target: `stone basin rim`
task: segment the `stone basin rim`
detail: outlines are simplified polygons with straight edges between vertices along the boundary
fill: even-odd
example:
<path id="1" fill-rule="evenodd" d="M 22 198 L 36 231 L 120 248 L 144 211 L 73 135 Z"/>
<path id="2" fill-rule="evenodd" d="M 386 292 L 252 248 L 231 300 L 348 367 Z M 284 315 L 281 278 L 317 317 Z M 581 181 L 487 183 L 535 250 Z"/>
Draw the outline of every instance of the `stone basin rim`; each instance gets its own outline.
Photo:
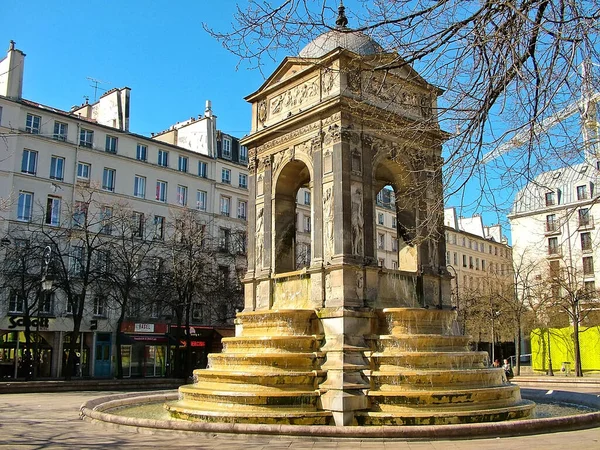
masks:
<path id="1" fill-rule="evenodd" d="M 120 416 L 104 411 L 119 407 L 130 406 L 178 399 L 178 392 L 170 390 L 151 393 L 143 392 L 110 395 L 86 401 L 80 408 L 80 417 L 84 420 L 103 422 L 119 427 L 133 427 L 148 430 L 219 434 L 262 435 L 280 435 L 283 439 L 290 436 L 301 437 L 328 438 L 405 439 L 432 440 L 454 438 L 486 438 L 500 436 L 514 436 L 528 434 L 546 434 L 551 432 L 568 431 L 600 427 L 600 411 L 568 416 L 500 422 L 427 426 L 355 426 L 341 427 L 321 425 L 314 426 L 298 425 L 245 424 L 227 423 L 205 423 L 189 421 L 180 421 L 145 419 Z M 547 402 L 553 402 L 600 408 L 600 395 L 543 389 L 535 389 L 521 388 L 522 396 L 527 399 L 543 399 Z M 573 399 L 581 400 L 574 403 Z"/>

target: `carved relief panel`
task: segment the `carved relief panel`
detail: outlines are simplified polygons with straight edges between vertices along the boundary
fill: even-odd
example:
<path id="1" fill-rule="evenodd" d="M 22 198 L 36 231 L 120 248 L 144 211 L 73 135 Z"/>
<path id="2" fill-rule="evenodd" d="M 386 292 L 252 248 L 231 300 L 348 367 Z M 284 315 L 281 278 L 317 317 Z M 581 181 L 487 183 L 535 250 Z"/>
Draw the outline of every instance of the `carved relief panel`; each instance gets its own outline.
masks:
<path id="1" fill-rule="evenodd" d="M 353 181 L 351 188 L 351 226 L 352 248 L 352 254 L 357 255 L 363 255 L 364 251 L 364 236 L 363 232 L 364 228 L 363 205 L 363 195 L 362 184 Z"/>
<path id="2" fill-rule="evenodd" d="M 333 183 L 326 183 L 323 187 L 324 196 L 323 197 L 323 221 L 324 225 L 323 230 L 323 238 L 324 256 L 325 260 L 331 259 L 334 254 L 334 222 L 333 218 L 334 196 Z"/>

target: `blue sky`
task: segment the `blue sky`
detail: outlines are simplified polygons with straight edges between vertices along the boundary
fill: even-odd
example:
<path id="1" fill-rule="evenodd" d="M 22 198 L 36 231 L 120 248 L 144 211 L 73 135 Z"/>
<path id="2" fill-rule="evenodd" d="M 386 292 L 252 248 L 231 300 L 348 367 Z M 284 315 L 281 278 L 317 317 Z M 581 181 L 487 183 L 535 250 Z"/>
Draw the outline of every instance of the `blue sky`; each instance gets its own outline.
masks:
<path id="1" fill-rule="evenodd" d="M 219 30 L 230 29 L 237 2 L 233 0 L 210 2 L 203 0 L 180 0 L 176 2 L 161 0 L 113 0 L 65 1 L 54 4 L 37 0 L 23 2 L 9 2 L 3 6 L 0 24 L 0 56 L 8 47 L 10 39 L 14 40 L 18 49 L 26 53 L 24 91 L 25 98 L 65 110 L 84 102 L 86 96 L 94 102 L 93 83 L 88 77 L 100 80 L 97 96 L 110 88 L 127 86 L 131 88 L 131 131 L 145 135 L 163 130 L 175 123 L 203 113 L 206 99 L 212 101 L 213 111 L 218 117 L 218 128 L 239 138 L 250 132 L 250 107 L 242 98 L 258 89 L 264 80 L 262 74 L 243 65 L 237 67 L 239 61 L 203 30 L 202 22 Z M 455 196 L 448 203 L 454 206 L 469 205 L 461 214 L 483 213 L 485 222 L 489 224 L 504 220 L 503 215 L 489 207 L 493 200 L 481 196 L 479 182 L 475 181 L 468 186 L 465 197 Z M 504 206 L 510 205 L 513 189 L 504 189 L 496 180 L 491 191 L 503 198 Z M 282 52 L 279 59 L 263 69 L 268 75 L 285 56 Z M 345 0 L 348 11 L 356 4 L 353 0 Z M 331 0 L 334 9 L 339 1 Z M 478 203 L 483 197 L 484 206 Z"/>
<path id="2" fill-rule="evenodd" d="M 240 137 L 249 132 L 250 108 L 242 98 L 261 86 L 263 78 L 259 72 L 240 68 L 236 70 L 237 58 L 229 53 L 203 30 L 202 22 L 218 28 L 228 28 L 235 8 L 235 1 L 209 2 L 205 0 L 187 1 L 141 0 L 66 1 L 53 4 L 32 0 L 27 2 L 9 2 L 4 5 L 0 21 L 0 48 L 3 54 L 12 38 L 16 43 L 16 47 L 26 53 L 24 91 L 24 98 L 66 110 L 85 101 L 84 95 L 94 101 L 94 90 L 88 77 L 100 80 L 98 95 L 111 88 L 127 86 L 131 88 L 131 131 L 146 135 L 166 129 L 169 125 L 203 113 L 206 99 L 212 100 L 213 110 L 218 117 L 218 127 L 224 131 Z"/>

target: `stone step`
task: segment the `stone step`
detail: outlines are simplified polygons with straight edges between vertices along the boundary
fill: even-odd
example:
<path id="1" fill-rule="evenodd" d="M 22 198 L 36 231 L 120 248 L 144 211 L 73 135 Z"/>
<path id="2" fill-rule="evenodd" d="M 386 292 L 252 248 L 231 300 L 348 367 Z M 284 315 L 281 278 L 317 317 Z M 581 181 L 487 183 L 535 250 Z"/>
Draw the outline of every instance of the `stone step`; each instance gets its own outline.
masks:
<path id="1" fill-rule="evenodd" d="M 356 418 L 359 425 L 376 426 L 439 425 L 493 422 L 526 418 L 530 416 L 535 406 L 533 402 L 522 400 L 508 406 L 493 406 L 487 407 L 483 405 L 472 406 L 465 409 L 452 407 L 434 410 L 415 410 L 415 408 L 408 408 L 396 411 L 385 411 L 357 412 Z"/>
<path id="2" fill-rule="evenodd" d="M 445 369 L 449 370 L 458 369 L 482 369 L 488 367 L 488 356 L 487 352 L 472 352 L 468 351 L 462 352 L 399 352 L 386 352 L 380 353 L 376 352 L 371 354 L 372 366 L 372 370 L 389 371 L 393 371 L 395 367 L 422 369 Z"/>
<path id="3" fill-rule="evenodd" d="M 406 407 L 435 407 L 458 406 L 471 406 L 475 404 L 495 404 L 499 403 L 503 406 L 508 406 L 521 400 L 519 388 L 515 385 L 503 385 L 494 387 L 471 389 L 424 390 L 412 391 L 390 390 L 372 390 L 367 393 L 372 405 L 372 410 L 379 411 L 392 411 L 401 410 Z"/>
<path id="4" fill-rule="evenodd" d="M 453 387 L 466 388 L 489 387 L 503 384 L 504 380 L 504 373 L 503 369 L 493 368 L 487 368 L 483 369 L 470 369 L 466 370 L 462 369 L 446 370 L 415 370 L 409 369 L 390 371 L 371 371 L 370 376 L 371 384 L 374 389 L 385 390 L 441 389 Z"/>
<path id="5" fill-rule="evenodd" d="M 262 368 L 269 368 L 269 371 L 302 371 L 319 370 L 325 354 L 315 352 L 311 353 L 290 353 L 229 353 L 211 354 L 208 356 L 209 368 L 217 370 L 235 371 L 242 370 L 252 370 Z"/>
<path id="6" fill-rule="evenodd" d="M 317 370 L 298 372 L 289 371 L 284 373 L 280 372 L 267 372 L 263 366 L 258 371 L 254 372 L 247 370 L 240 372 L 220 370 L 204 369 L 198 369 L 194 371 L 194 376 L 195 384 L 211 383 L 216 382 L 241 384 L 245 385 L 276 386 L 292 385 L 297 386 L 317 386 L 325 376 L 325 372 Z"/>
<path id="7" fill-rule="evenodd" d="M 271 310 L 267 311 L 258 311 L 237 313 L 236 323 L 241 326 L 241 337 L 256 336 L 268 337 L 271 336 L 308 336 L 313 335 L 313 322 L 316 322 L 316 315 L 314 310 Z"/>
<path id="8" fill-rule="evenodd" d="M 381 352 L 398 350 L 403 351 L 467 351 L 470 337 L 466 336 L 451 336 L 435 334 L 417 334 L 413 335 L 405 334 L 397 334 L 395 335 L 384 335 L 372 340 L 377 351 Z"/>
<path id="9" fill-rule="evenodd" d="M 457 335 L 456 318 L 456 312 L 449 310 L 442 310 L 419 308 L 387 308 L 379 312 L 380 335 L 432 334 L 449 335 Z"/>
<path id="10" fill-rule="evenodd" d="M 249 352 L 274 352 L 278 351 L 283 352 L 314 352 L 319 350 L 322 337 L 314 335 L 306 336 L 301 336 L 289 335 L 287 336 L 268 336 L 270 337 L 261 336 L 227 337 L 222 339 L 223 347 L 223 352 L 232 351 L 236 352 L 242 350 Z"/>

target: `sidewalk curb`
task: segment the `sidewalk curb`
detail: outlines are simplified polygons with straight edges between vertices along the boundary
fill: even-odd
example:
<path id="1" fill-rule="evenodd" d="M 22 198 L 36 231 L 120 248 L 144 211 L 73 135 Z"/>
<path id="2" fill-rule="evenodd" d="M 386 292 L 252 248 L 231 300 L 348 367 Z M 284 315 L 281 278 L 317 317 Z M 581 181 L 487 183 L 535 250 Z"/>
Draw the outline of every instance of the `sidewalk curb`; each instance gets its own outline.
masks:
<path id="1" fill-rule="evenodd" d="M 158 379 L 124 379 L 120 380 L 114 379 L 74 380 L 66 381 L 62 380 L 50 381 L 22 381 L 0 382 L 0 394 L 34 393 L 51 392 L 86 391 L 128 391 L 167 390 L 176 389 L 187 382 L 185 379 L 160 378 Z"/>

